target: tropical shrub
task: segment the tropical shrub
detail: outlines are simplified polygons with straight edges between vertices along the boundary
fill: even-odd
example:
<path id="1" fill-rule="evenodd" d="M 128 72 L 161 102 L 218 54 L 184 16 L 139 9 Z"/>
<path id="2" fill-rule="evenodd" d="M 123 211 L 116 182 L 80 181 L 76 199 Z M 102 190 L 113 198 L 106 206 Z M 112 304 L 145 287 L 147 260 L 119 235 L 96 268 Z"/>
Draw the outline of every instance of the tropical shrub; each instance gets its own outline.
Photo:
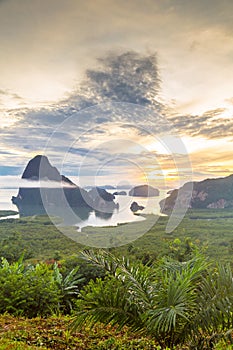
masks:
<path id="1" fill-rule="evenodd" d="M 62 267 L 60 270 L 63 275 L 68 275 L 71 271 L 75 269 L 79 266 L 78 271 L 79 275 L 86 277 L 82 280 L 84 281 L 79 281 L 79 287 L 82 287 L 87 284 L 90 280 L 94 280 L 97 278 L 103 278 L 105 275 L 105 271 L 103 268 L 94 265 L 76 255 L 73 255 L 61 261 L 62 265 Z"/>
<path id="2" fill-rule="evenodd" d="M 16 262 L 11 264 L 3 257 L 0 268 L 0 313 L 8 312 L 15 315 L 24 315 L 29 317 L 33 317 L 37 315 L 47 315 L 57 311 L 60 298 L 60 291 L 53 275 L 53 271 L 45 264 L 38 264 L 35 266 L 27 266 L 22 262 L 22 258 Z"/>
<path id="3" fill-rule="evenodd" d="M 82 275 L 78 274 L 79 266 L 73 269 L 65 276 L 61 273 L 59 268 L 58 267 L 57 263 L 55 263 L 53 268 L 54 276 L 55 281 L 59 290 L 60 295 L 59 306 L 59 310 L 64 314 L 70 313 L 73 308 L 74 302 L 75 297 L 78 295 L 79 291 L 79 287 L 85 280 L 85 279 Z"/>
<path id="4" fill-rule="evenodd" d="M 233 327 L 233 282 L 230 268 L 219 265 L 213 269 L 206 259 L 198 255 L 186 262 L 180 262 L 165 258 L 159 261 L 156 265 L 148 267 L 138 263 L 130 264 L 128 260 L 116 258 L 109 253 L 103 252 L 96 254 L 92 252 L 83 252 L 84 257 L 92 263 L 105 268 L 107 275 L 104 280 L 98 279 L 89 283 L 80 293 L 77 303 L 78 310 L 76 311 L 73 323 L 73 328 L 79 328 L 87 322 L 92 325 L 99 321 L 105 324 L 117 325 L 120 329 L 125 325 L 129 326 L 131 330 L 143 333 L 154 337 L 162 347 L 173 347 L 179 344 L 189 344 L 190 348 L 199 350 L 216 342 L 222 337 L 230 334 Z"/>

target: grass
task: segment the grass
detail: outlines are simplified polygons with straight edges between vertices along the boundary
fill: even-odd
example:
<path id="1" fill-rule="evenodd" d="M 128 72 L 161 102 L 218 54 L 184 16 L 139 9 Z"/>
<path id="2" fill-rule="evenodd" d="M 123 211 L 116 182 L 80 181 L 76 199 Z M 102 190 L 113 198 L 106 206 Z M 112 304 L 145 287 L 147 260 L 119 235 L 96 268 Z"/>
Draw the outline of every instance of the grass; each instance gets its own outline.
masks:
<path id="1" fill-rule="evenodd" d="M 0 317 L 0 350 L 33 350 L 38 349 L 43 350 L 47 349 L 52 350 L 124 350 L 162 350 L 155 340 L 148 337 L 143 337 L 136 333 L 130 333 L 126 327 L 120 331 L 109 326 L 105 327 L 99 324 L 91 328 L 87 326 L 83 328 L 81 332 L 74 332 L 69 329 L 71 317 L 51 317 L 46 319 L 40 318 L 29 319 L 23 318 L 16 318 L 6 314 Z M 233 346 L 224 342 L 220 342 L 213 350 L 231 350 Z M 189 346 L 179 347 L 175 350 L 188 350 Z"/>
<path id="2" fill-rule="evenodd" d="M 105 327 L 99 324 L 91 328 L 85 326 L 81 332 L 73 332 L 69 329 L 70 321 L 70 317 L 51 317 L 46 319 L 38 318 L 33 319 L 15 318 L 8 315 L 2 315 L 0 318 L 0 349 L 14 349 L 21 350 L 28 349 L 33 350 L 38 348 L 42 350 L 47 349 L 63 350 L 64 349 L 94 350 L 127 349 L 146 349 L 159 349 L 154 340 L 146 337 L 142 337 L 137 334 L 133 334 L 128 332 L 127 328 L 121 331 L 117 331 L 115 328 Z"/>

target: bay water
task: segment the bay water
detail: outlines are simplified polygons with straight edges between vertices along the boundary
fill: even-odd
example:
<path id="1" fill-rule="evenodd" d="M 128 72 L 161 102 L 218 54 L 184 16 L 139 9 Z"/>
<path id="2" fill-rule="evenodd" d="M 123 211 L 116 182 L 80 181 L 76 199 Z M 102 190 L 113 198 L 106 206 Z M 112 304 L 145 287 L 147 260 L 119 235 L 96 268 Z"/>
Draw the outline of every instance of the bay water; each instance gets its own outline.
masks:
<path id="1" fill-rule="evenodd" d="M 160 210 L 159 202 L 168 195 L 166 190 L 160 190 L 160 195 L 156 197 L 133 197 L 128 195 L 128 189 L 127 191 L 127 195 L 117 195 L 115 198 L 115 202 L 119 204 L 119 209 L 115 209 L 112 216 L 108 217 L 101 217 L 97 216 L 95 212 L 91 212 L 87 220 L 85 220 L 78 224 L 80 230 L 81 229 L 86 226 L 115 226 L 119 223 L 124 223 L 145 220 L 142 216 L 135 215 L 130 209 L 131 202 L 136 202 L 140 205 L 144 206 L 146 208 L 142 211 L 139 212 L 143 214 L 148 214 L 161 215 Z M 17 211 L 17 207 L 12 204 L 11 200 L 12 196 L 16 196 L 18 191 L 17 189 L 13 188 L 5 188 L 0 190 L 0 210 L 13 210 Z M 112 193 L 116 191 L 116 190 L 107 190 Z M 119 188 L 117 191 L 122 191 Z"/>

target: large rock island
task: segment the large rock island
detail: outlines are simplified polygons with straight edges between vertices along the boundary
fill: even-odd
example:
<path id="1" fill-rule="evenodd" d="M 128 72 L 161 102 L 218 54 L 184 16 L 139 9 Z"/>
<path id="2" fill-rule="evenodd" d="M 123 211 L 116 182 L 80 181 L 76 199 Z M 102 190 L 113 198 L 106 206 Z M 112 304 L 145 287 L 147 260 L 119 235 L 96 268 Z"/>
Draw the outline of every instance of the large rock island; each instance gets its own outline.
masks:
<path id="1" fill-rule="evenodd" d="M 190 199 L 188 204 L 188 208 L 204 209 L 219 208 L 233 208 L 233 175 L 222 178 L 208 179 L 198 182 L 187 183 L 179 189 L 173 190 L 169 196 L 161 201 L 160 204 L 161 210 L 165 213 L 171 211 L 174 207 L 176 203 L 176 208 L 182 207 L 186 201 L 190 187 L 192 187 L 191 199 Z"/>
<path id="2" fill-rule="evenodd" d="M 103 210 L 110 207 L 113 210 L 117 206 L 113 200 L 114 196 L 103 190 L 96 192 L 95 198 L 85 190 L 75 184 L 68 178 L 60 174 L 56 167 L 53 167 L 46 156 L 38 155 L 31 160 L 30 160 L 25 169 L 22 176 L 22 179 L 28 180 L 27 187 L 20 187 L 17 196 L 12 196 L 12 201 L 17 207 L 21 216 L 27 216 L 37 214 L 46 214 L 51 208 L 76 208 L 81 212 L 81 207 L 84 215 L 83 219 L 88 217 L 91 210 Z M 43 185 L 41 185 L 41 181 L 43 181 Z"/>
<path id="3" fill-rule="evenodd" d="M 147 185 L 138 185 L 140 186 L 133 187 L 129 192 L 129 196 L 144 197 L 150 197 L 159 196 L 159 190 L 151 186 Z"/>

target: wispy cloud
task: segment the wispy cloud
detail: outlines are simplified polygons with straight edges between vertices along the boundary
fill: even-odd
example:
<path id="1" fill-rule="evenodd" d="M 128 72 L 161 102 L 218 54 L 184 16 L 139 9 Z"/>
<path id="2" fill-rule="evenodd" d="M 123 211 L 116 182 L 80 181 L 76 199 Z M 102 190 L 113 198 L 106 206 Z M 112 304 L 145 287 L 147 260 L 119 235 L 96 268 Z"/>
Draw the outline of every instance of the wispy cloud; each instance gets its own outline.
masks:
<path id="1" fill-rule="evenodd" d="M 218 139 L 226 137 L 232 137 L 233 131 L 233 109 L 228 111 L 227 108 L 219 108 L 207 111 L 201 115 L 173 115 L 168 117 L 172 124 L 179 134 L 183 134 L 191 136 L 204 136 L 208 139 Z M 227 111 L 228 117 L 224 116 Z"/>
<path id="2" fill-rule="evenodd" d="M 9 91 L 7 90 L 0 89 L 0 97 L 4 96 L 8 96 L 17 100 L 21 100 L 19 101 L 23 100 L 23 98 L 17 94 Z"/>

